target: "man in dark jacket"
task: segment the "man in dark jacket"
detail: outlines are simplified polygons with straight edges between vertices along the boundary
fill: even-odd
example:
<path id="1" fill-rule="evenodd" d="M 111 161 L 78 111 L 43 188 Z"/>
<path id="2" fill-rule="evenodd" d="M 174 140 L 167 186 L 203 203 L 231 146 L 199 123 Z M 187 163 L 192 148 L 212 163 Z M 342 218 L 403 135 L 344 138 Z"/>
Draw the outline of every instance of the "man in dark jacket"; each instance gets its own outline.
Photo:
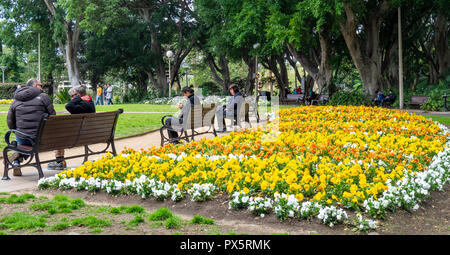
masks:
<path id="1" fill-rule="evenodd" d="M 82 85 L 69 89 L 69 94 L 72 99 L 66 104 L 66 108 L 69 113 L 74 114 L 91 113 L 95 113 L 95 106 L 92 100 L 91 96 L 86 93 L 86 87 Z M 64 149 L 55 151 L 55 155 L 56 161 L 48 164 L 48 169 L 57 170 L 62 170 L 66 169 L 67 165 L 64 156 Z"/>
<path id="2" fill-rule="evenodd" d="M 76 87 L 71 89 L 72 90 L 68 92 L 72 99 L 65 106 L 67 110 L 68 111 L 72 114 L 93 113 L 95 113 L 95 105 L 93 101 L 92 100 L 91 96 L 86 93 L 86 87 L 82 85 Z"/>
<path id="3" fill-rule="evenodd" d="M 56 114 L 51 100 L 42 90 L 42 85 L 40 81 L 36 79 L 31 79 L 27 82 L 27 86 L 18 89 L 14 95 L 14 101 L 11 105 L 7 117 L 7 122 L 9 129 L 15 129 L 25 134 L 17 133 L 16 138 L 17 144 L 20 145 L 31 146 L 31 140 L 36 138 L 40 122 L 45 114 L 52 115 Z M 23 156 L 16 153 L 9 159 L 13 162 L 14 176 L 21 176 L 22 174 L 20 168 L 20 161 Z"/>
<path id="4" fill-rule="evenodd" d="M 181 114 L 178 118 L 174 117 L 166 119 L 165 123 L 167 127 L 168 125 L 172 129 L 168 129 L 168 133 L 170 140 L 174 139 L 173 143 L 177 143 L 179 142 L 175 139 L 179 137 L 177 131 L 174 130 L 176 130 L 181 131 L 183 126 L 183 122 L 187 119 L 192 107 L 196 107 L 199 106 L 201 107 L 200 99 L 196 96 L 194 95 L 194 91 L 192 88 L 188 87 L 184 87 L 182 90 L 182 95 L 187 99 L 188 99 L 186 104 L 184 105 L 181 104 L 178 106 L 181 110 Z"/>
<path id="5" fill-rule="evenodd" d="M 220 110 L 217 113 L 217 117 L 219 129 L 218 133 L 219 132 L 226 132 L 226 129 L 225 118 L 231 119 L 233 121 L 235 120 L 239 117 L 237 116 L 240 111 L 241 107 L 245 101 L 244 97 L 246 97 L 240 91 L 238 85 L 236 84 L 231 84 L 229 88 L 229 91 L 232 97 L 230 99 L 226 106 L 224 104 L 223 109 L 222 113 Z"/>

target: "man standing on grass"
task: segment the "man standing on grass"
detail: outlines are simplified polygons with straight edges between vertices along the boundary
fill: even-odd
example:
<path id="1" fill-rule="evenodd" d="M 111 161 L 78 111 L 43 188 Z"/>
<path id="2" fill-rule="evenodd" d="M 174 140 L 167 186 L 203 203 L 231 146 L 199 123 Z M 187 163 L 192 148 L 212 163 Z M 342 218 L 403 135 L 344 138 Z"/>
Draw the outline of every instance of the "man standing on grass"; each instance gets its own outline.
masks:
<path id="1" fill-rule="evenodd" d="M 106 93 L 106 100 L 108 105 L 112 105 L 113 104 L 112 100 L 113 92 L 113 86 L 112 88 L 111 84 L 107 84 Z"/>
<path id="2" fill-rule="evenodd" d="M 100 85 L 97 85 L 96 97 L 95 104 L 96 105 L 98 105 L 100 103 L 102 106 L 103 104 L 103 99 L 102 95 L 103 97 L 102 89 Z"/>
<path id="3" fill-rule="evenodd" d="M 9 129 L 15 129 L 19 132 L 16 133 L 16 140 L 18 145 L 28 146 L 32 146 L 31 141 L 35 139 L 37 135 L 37 133 L 41 120 L 45 114 L 52 115 L 56 115 L 52 102 L 47 94 L 43 93 L 42 88 L 42 83 L 38 80 L 33 78 L 28 80 L 26 86 L 18 89 L 14 95 L 14 101 L 11 105 L 7 117 L 7 124 Z M 15 153 L 9 157 L 9 161 L 13 163 L 13 176 L 21 176 L 20 162 L 28 156 Z"/>

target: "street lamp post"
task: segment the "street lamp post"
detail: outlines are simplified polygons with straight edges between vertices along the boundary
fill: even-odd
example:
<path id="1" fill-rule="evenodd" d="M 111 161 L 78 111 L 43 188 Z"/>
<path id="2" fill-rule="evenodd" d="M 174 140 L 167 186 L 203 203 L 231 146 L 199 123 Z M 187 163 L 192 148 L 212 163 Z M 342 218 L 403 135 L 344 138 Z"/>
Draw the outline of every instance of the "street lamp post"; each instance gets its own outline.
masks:
<path id="1" fill-rule="evenodd" d="M 188 88 L 189 86 L 189 78 L 188 73 L 189 69 L 187 67 L 186 69 L 186 84 Z"/>
<path id="2" fill-rule="evenodd" d="M 169 60 L 169 97 L 171 97 L 171 85 L 172 81 L 171 72 L 171 60 L 173 56 L 173 52 L 170 50 L 166 52 L 166 56 Z"/>
<path id="3" fill-rule="evenodd" d="M 38 32 L 38 79 L 40 82 L 41 78 L 41 69 L 40 54 L 40 32 Z"/>
<path id="4" fill-rule="evenodd" d="M 401 10 L 399 6 L 398 11 L 398 36 L 399 64 L 399 105 L 400 109 L 403 109 L 404 100 L 403 89 L 403 71 L 402 52 L 402 43 L 401 24 Z"/>
<path id="5" fill-rule="evenodd" d="M 2 83 L 4 83 L 4 71 L 6 68 L 6 66 L 0 66 L 0 67 L 2 70 Z"/>
<path id="6" fill-rule="evenodd" d="M 255 60 L 255 96 L 258 96 L 258 56 L 256 53 Z M 253 47 L 255 50 L 259 48 L 260 47 L 260 43 L 255 43 L 253 46 Z"/>

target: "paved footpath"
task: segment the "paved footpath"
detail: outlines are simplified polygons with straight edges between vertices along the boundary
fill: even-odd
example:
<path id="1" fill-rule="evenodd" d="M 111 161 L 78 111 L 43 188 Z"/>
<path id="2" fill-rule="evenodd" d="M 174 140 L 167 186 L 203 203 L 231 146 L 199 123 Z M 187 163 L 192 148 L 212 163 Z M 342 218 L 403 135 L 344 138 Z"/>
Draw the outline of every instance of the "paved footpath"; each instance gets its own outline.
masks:
<path id="1" fill-rule="evenodd" d="M 22 176 L 13 176 L 13 171 L 9 170 L 9 177 L 12 179 L 5 181 L 0 179 L 0 192 L 11 192 L 25 189 L 29 190 L 30 189 L 37 188 L 38 173 L 35 167 L 26 167 L 22 169 Z M 160 133 L 158 128 L 158 130 L 139 136 L 115 139 L 115 144 L 117 152 L 119 153 L 125 149 L 125 147 L 137 150 L 142 148 L 146 149 L 155 146 L 160 146 Z M 77 147 L 65 151 L 65 156 L 79 155 L 84 153 L 84 147 Z M 67 160 L 68 167 L 73 168 L 82 165 L 83 157 L 75 158 L 76 159 Z M 47 169 L 47 164 L 43 164 L 42 167 L 45 177 L 49 177 L 58 173 L 59 171 Z M 54 159 L 54 152 L 45 152 L 39 154 L 42 161 Z M 100 151 L 105 148 L 106 144 L 96 144 L 89 147 L 94 151 Z M 210 138 L 215 137 L 211 134 L 205 134 L 207 135 L 198 136 L 193 139 L 199 140 L 203 137 Z M 3 157 L 0 161 L 0 175 L 3 176 Z M 90 156 L 89 160 L 100 158 L 102 154 Z M 227 133 L 218 133 L 218 136 L 222 136 Z"/>

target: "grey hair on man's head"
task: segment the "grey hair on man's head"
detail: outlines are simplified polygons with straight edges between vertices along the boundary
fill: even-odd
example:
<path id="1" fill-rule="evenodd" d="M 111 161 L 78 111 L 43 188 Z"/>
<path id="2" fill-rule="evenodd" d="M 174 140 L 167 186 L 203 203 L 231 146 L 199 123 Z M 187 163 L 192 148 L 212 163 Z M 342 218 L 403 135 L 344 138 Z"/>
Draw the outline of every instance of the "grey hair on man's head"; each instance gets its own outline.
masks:
<path id="1" fill-rule="evenodd" d="M 74 87 L 73 87 L 69 89 L 68 93 L 72 98 L 72 96 L 77 94 L 76 88 Z"/>
<path id="2" fill-rule="evenodd" d="M 86 94 L 86 86 L 82 85 L 78 85 L 80 86 L 76 86 L 75 89 L 77 93 L 81 96 L 85 96 Z"/>
<path id="3" fill-rule="evenodd" d="M 28 80 L 26 84 L 28 86 L 32 86 L 37 83 L 39 83 L 39 79 L 38 81 L 36 78 L 32 78 Z"/>

